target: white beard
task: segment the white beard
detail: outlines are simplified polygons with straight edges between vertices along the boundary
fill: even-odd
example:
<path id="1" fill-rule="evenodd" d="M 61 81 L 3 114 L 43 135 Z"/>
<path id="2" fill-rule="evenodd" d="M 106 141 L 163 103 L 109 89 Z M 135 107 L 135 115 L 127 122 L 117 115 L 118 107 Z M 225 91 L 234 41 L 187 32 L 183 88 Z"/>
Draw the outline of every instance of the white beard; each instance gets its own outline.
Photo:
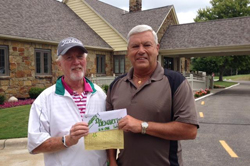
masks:
<path id="1" fill-rule="evenodd" d="M 70 75 L 71 80 L 75 81 L 79 81 L 83 79 L 85 72 L 84 74 L 84 70 L 81 71 L 83 72 L 78 73 L 80 72 L 76 73 L 72 72 Z"/>

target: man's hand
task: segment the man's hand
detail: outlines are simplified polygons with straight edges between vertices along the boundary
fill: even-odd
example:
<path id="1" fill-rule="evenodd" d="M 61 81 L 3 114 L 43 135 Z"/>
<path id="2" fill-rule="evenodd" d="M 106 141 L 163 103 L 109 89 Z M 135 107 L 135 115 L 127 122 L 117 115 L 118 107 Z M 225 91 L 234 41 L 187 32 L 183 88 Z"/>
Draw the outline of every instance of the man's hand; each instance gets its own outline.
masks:
<path id="1" fill-rule="evenodd" d="M 70 131 L 70 135 L 67 135 L 66 138 L 66 144 L 67 146 L 71 146 L 77 144 L 79 139 L 84 136 L 87 136 L 89 132 L 88 124 L 85 122 L 79 122 L 77 123 L 71 127 Z"/>
<path id="2" fill-rule="evenodd" d="M 118 128 L 121 129 L 126 132 L 141 133 L 142 129 L 141 125 L 142 121 L 134 118 L 129 115 L 126 116 L 120 120 L 118 124 Z"/>

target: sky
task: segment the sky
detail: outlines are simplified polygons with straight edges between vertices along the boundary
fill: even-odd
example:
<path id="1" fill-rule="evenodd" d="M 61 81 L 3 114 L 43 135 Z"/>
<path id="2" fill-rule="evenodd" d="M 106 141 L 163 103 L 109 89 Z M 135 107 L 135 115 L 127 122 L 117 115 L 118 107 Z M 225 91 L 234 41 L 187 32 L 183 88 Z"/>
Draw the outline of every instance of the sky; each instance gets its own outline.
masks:
<path id="1" fill-rule="evenodd" d="M 178 19 L 180 24 L 190 23 L 195 22 L 192 20 L 196 17 L 198 9 L 202 9 L 207 7 L 211 7 L 210 0 L 142 0 L 142 10 L 144 10 L 161 7 L 172 5 L 173 5 L 177 14 Z M 117 7 L 123 9 L 127 11 L 129 11 L 129 0 L 99 0 L 106 3 Z"/>

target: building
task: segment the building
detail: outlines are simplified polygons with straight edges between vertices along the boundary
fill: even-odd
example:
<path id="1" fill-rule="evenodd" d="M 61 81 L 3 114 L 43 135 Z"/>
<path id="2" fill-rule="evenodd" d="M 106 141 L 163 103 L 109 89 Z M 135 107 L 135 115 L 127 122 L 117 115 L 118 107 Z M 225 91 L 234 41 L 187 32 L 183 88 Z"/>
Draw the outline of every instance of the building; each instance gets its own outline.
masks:
<path id="1" fill-rule="evenodd" d="M 105 77 L 122 74 L 128 71 L 131 65 L 126 56 L 127 41 L 126 36 L 130 29 L 139 24 L 149 24 L 157 33 L 161 47 L 158 59 L 162 66 L 185 73 L 189 73 L 190 57 L 196 56 L 236 54 L 250 53 L 250 38 L 249 29 L 250 17 L 246 17 L 205 22 L 179 25 L 175 10 L 173 5 L 141 11 L 141 6 L 142 0 L 130 0 L 130 11 L 126 11 L 105 3 L 95 0 L 64 0 L 63 3 L 53 0 L 2 0 L 0 3 L 0 19 L 1 23 L 0 28 L 0 94 L 4 94 L 8 99 L 11 95 L 20 98 L 29 98 L 28 92 L 31 87 L 47 87 L 55 83 L 56 79 L 62 74 L 56 66 L 56 55 L 57 45 L 61 39 L 71 36 L 80 39 L 84 44 L 88 50 L 88 54 L 87 77 Z"/>

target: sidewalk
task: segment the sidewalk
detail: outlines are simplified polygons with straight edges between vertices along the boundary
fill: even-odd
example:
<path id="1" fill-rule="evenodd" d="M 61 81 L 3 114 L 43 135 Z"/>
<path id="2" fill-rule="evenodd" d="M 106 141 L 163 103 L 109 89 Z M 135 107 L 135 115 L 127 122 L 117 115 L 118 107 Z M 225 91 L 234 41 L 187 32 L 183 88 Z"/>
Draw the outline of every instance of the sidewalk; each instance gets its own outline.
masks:
<path id="1" fill-rule="evenodd" d="M 16 149 L 21 149 L 19 148 L 26 149 L 27 149 L 27 138 L 20 138 L 16 139 L 8 139 L 0 140 L 0 150 Z"/>
<path id="2" fill-rule="evenodd" d="M 16 139 L 10 139 L 0 140 L 0 165 L 9 166 L 44 166 L 43 154 L 37 154 L 35 155 L 29 154 L 27 147 L 27 138 L 20 138 Z"/>

